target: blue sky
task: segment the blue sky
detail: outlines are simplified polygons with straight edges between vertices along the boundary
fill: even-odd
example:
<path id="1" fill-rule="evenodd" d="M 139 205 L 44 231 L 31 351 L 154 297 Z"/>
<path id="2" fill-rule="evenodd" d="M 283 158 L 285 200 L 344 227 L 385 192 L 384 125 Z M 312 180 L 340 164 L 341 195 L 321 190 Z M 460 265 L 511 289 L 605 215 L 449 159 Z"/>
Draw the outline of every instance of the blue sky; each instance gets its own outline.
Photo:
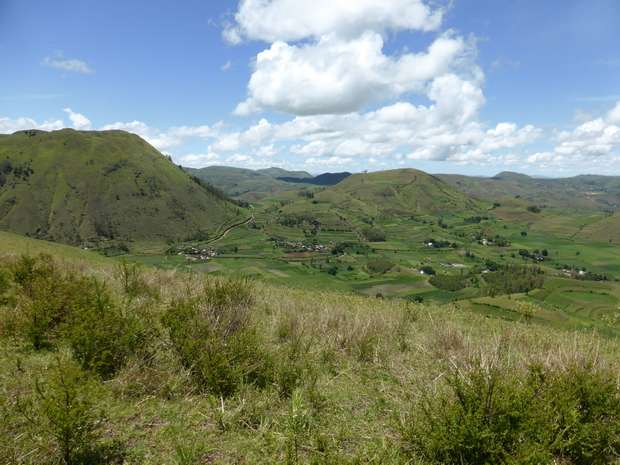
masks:
<path id="1" fill-rule="evenodd" d="M 256 169 L 274 166 L 313 173 L 391 169 L 411 166 L 428 172 L 491 176 L 505 170 L 544 176 L 571 176 L 584 173 L 620 175 L 620 8 L 619 0 L 451 0 L 252 0 L 234 1 L 86 0 L 32 1 L 0 0 L 0 134 L 33 128 L 55 130 L 67 127 L 86 130 L 122 129 L 136 133 L 183 166 L 225 165 Z"/>

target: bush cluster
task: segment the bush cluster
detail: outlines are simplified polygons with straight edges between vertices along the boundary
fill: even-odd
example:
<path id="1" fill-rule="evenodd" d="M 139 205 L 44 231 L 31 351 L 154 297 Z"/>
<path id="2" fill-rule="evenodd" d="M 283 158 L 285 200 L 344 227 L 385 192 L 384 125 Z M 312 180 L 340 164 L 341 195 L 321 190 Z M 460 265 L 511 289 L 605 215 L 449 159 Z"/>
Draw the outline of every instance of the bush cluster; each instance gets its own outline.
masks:
<path id="1" fill-rule="evenodd" d="M 495 364 L 485 365 L 478 359 L 466 367 L 460 367 L 445 377 L 445 390 L 431 396 L 429 391 L 410 421 L 403 423 L 403 436 L 410 446 L 412 454 L 435 463 L 473 464 L 492 463 L 534 464 L 539 463 L 604 464 L 620 458 L 620 394 L 614 372 L 609 369 L 594 368 L 592 364 L 576 365 L 561 368 L 545 367 L 541 364 L 531 364 L 523 376 Z"/>

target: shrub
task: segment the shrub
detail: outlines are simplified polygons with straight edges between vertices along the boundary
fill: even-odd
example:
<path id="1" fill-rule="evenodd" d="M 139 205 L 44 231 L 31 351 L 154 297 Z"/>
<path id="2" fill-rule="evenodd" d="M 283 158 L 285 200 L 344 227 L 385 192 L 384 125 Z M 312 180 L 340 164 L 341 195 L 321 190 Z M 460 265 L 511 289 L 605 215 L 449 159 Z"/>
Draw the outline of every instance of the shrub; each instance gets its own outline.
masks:
<path id="1" fill-rule="evenodd" d="M 26 301 L 23 306 L 24 318 L 22 322 L 22 332 L 36 350 L 49 346 L 58 336 L 60 326 L 69 318 L 71 312 L 88 304 L 90 287 L 87 279 L 63 279 L 54 277 L 49 279 L 40 279 L 36 281 L 36 291 L 32 292 L 32 299 Z"/>
<path id="2" fill-rule="evenodd" d="M 435 270 L 432 267 L 428 266 L 424 266 L 420 268 L 420 270 L 421 272 L 430 276 L 435 276 L 436 274 Z"/>
<path id="3" fill-rule="evenodd" d="M 183 366 L 190 371 L 192 377 L 199 388 L 224 397 L 231 396 L 242 382 L 248 382 L 264 388 L 272 379 L 272 366 L 271 359 L 255 328 L 249 322 L 249 306 L 251 302 L 251 292 L 247 283 L 240 280 L 222 280 L 214 283 L 213 287 L 207 288 L 202 296 L 191 300 L 175 302 L 165 312 L 162 318 L 163 325 L 168 328 L 171 342 Z"/>
<path id="4" fill-rule="evenodd" d="M 141 324 L 137 317 L 124 316 L 119 308 L 115 306 L 105 288 L 100 285 L 96 280 L 88 280 L 90 294 L 81 304 L 74 307 L 62 328 L 62 334 L 69 343 L 72 349 L 74 357 L 81 363 L 84 369 L 91 369 L 104 378 L 110 378 L 124 365 L 129 356 L 137 351 L 146 341 L 148 332 Z"/>
<path id="5" fill-rule="evenodd" d="M 388 237 L 386 233 L 380 230 L 369 227 L 366 227 L 360 231 L 361 233 L 368 242 L 382 242 L 386 241 Z"/>
<path id="6" fill-rule="evenodd" d="M 496 364 L 484 366 L 479 362 L 474 362 L 467 368 L 461 367 L 445 377 L 447 389 L 433 396 L 427 391 L 413 419 L 403 425 L 403 437 L 412 447 L 413 453 L 433 462 L 448 463 L 548 463 L 602 464 L 620 456 L 620 393 L 612 370 L 596 369 L 591 365 L 571 366 L 565 369 L 546 370 L 539 364 L 531 365 L 524 377 Z"/>
<path id="7" fill-rule="evenodd" d="M 429 283 L 434 286 L 440 289 L 453 292 L 456 291 L 461 290 L 467 287 L 469 283 L 469 278 L 466 276 L 440 275 L 438 276 L 433 276 L 429 279 Z"/>
<path id="8" fill-rule="evenodd" d="M 392 269 L 395 265 L 394 263 L 388 260 L 384 259 L 375 259 L 369 261 L 366 265 L 367 269 L 372 272 L 376 273 L 383 274 Z"/>
<path id="9" fill-rule="evenodd" d="M 19 408 L 21 412 L 40 434 L 51 436 L 58 448 L 61 462 L 68 465 L 79 463 L 83 463 L 82 457 L 92 451 L 99 438 L 99 432 L 104 416 L 102 411 L 97 406 L 98 384 L 72 362 L 58 358 L 53 366 L 43 379 L 35 382 L 35 397 L 28 400 L 20 402 Z"/>

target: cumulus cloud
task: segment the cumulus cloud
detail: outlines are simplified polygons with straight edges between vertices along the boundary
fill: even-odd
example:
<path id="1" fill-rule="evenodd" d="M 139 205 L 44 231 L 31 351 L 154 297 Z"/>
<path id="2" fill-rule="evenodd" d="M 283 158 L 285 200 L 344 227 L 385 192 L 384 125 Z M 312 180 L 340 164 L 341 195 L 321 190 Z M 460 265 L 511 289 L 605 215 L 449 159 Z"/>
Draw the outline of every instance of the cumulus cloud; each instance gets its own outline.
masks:
<path id="1" fill-rule="evenodd" d="M 543 130 L 529 125 L 520 129 L 514 123 L 501 123 L 490 129 L 484 128 L 477 118 L 479 109 L 486 101 L 480 89 L 472 83 L 453 74 L 446 74 L 434 80 L 428 90 L 428 96 L 433 104 L 416 106 L 408 102 L 398 102 L 364 114 L 298 116 L 291 121 L 275 125 L 264 118 L 245 132 L 221 133 L 208 150 L 214 153 L 239 151 L 249 146 L 260 147 L 277 143 L 289 142 L 288 151 L 294 155 L 306 158 L 314 163 L 319 159 L 335 161 L 334 157 L 348 160 L 365 158 L 398 160 L 404 158 L 422 160 L 450 161 L 461 164 L 472 163 L 484 164 L 489 161 L 495 152 L 508 150 L 539 140 L 543 135 Z"/>
<path id="2" fill-rule="evenodd" d="M 49 57 L 45 57 L 45 59 L 41 62 L 41 66 L 48 66 L 57 69 L 65 71 L 76 72 L 86 74 L 91 74 L 95 72 L 94 69 L 90 68 L 86 63 L 86 62 L 76 59 L 58 60 L 54 60 Z M 63 58 L 62 52 L 56 50 L 55 55 L 56 58 Z"/>
<path id="3" fill-rule="evenodd" d="M 605 121 L 610 124 L 620 125 L 620 102 L 617 102 L 614 108 L 608 112 L 605 116 Z"/>
<path id="4" fill-rule="evenodd" d="M 217 154 L 210 153 L 208 154 L 191 154 L 182 156 L 178 158 L 182 166 L 193 167 L 203 167 L 208 166 L 217 165 L 221 164 L 221 157 Z"/>
<path id="5" fill-rule="evenodd" d="M 527 158 L 527 162 L 545 167 L 553 165 L 586 165 L 596 159 L 599 164 L 602 159 L 620 146 L 620 102 L 618 102 L 612 110 L 602 117 L 592 119 L 580 125 L 572 131 L 559 131 L 551 140 L 558 143 L 552 150 L 533 154 Z"/>
<path id="6" fill-rule="evenodd" d="M 344 113 L 361 110 L 370 100 L 380 101 L 413 92 L 423 92 L 428 81 L 451 71 L 459 64 L 457 57 L 471 54 L 472 45 L 467 43 L 462 37 L 456 37 L 450 32 L 443 34 L 433 42 L 426 52 L 404 54 L 397 58 L 389 57 L 383 54 L 383 39 L 378 32 L 367 32 L 353 40 L 344 40 L 332 33 L 322 36 L 316 44 L 289 45 L 283 42 L 276 42 L 269 49 L 258 54 L 255 65 L 248 87 L 249 98 L 236 107 L 234 114 L 243 115 L 266 108 L 272 108 L 287 113 L 298 115 Z"/>
<path id="7" fill-rule="evenodd" d="M 476 62 L 476 38 L 467 39 L 450 30 L 438 33 L 425 50 L 412 51 L 406 46 L 400 54 L 386 55 L 383 49 L 391 31 L 436 31 L 440 28 L 445 9 L 432 8 L 421 0 L 361 0 L 346 3 L 323 0 L 311 3 L 292 0 L 242 0 L 233 23 L 227 25 L 222 35 L 231 45 L 247 40 L 262 40 L 271 45 L 254 59 L 247 100 L 238 104 L 233 113 L 244 116 L 270 109 L 294 115 L 293 120 L 280 124 L 272 124 L 264 118 L 247 130 L 220 134 L 208 148 L 209 153 L 240 152 L 249 155 L 248 146 L 256 150 L 286 143 L 291 154 L 306 158 L 306 162 L 370 159 L 375 163 L 389 158 L 400 161 L 406 159 L 448 161 L 461 164 L 472 163 L 483 164 L 500 157 L 510 158 L 510 150 L 542 138 L 542 130 L 529 126 L 519 128 L 511 123 L 501 123 L 490 130 L 477 120 L 479 111 L 486 101 L 481 88 L 485 77 Z M 362 111 L 371 102 L 381 102 L 386 100 L 401 100 L 366 113 Z M 407 101 L 415 93 L 431 102 L 426 105 L 414 105 Z M 493 67 L 518 65 L 502 58 Z"/>
<path id="8" fill-rule="evenodd" d="M 344 38 L 358 37 L 368 30 L 384 32 L 388 31 L 411 30 L 432 31 L 439 27 L 445 12 L 443 8 L 432 9 L 420 0 L 359 0 L 347 2 L 339 2 L 331 0 L 317 0 L 310 2 L 300 2 L 296 0 L 242 0 L 235 16 L 236 24 L 228 24 L 223 33 L 224 40 L 236 45 L 244 40 L 259 40 L 271 43 L 279 41 L 291 42 L 310 37 L 318 37 L 333 32 Z"/>
<path id="9" fill-rule="evenodd" d="M 91 122 L 85 117 L 81 114 L 74 113 L 71 109 L 67 108 L 67 109 L 62 110 L 68 113 L 70 119 L 73 124 L 73 128 L 77 130 L 91 130 L 92 128 Z"/>
<path id="10" fill-rule="evenodd" d="M 217 129 L 209 126 L 191 127 L 187 126 L 173 127 L 163 132 L 142 122 L 136 121 L 129 123 L 125 123 L 119 122 L 103 126 L 100 130 L 122 130 L 136 134 L 144 139 L 160 151 L 183 145 L 190 139 L 195 138 L 208 139 L 214 136 L 218 133 Z"/>
<path id="11" fill-rule="evenodd" d="M 38 129 L 48 131 L 60 130 L 60 129 L 64 128 L 64 124 L 62 120 L 58 119 L 49 119 L 42 123 L 38 123 L 30 118 L 21 117 L 15 120 L 5 117 L 0 117 L 0 134 L 11 134 L 21 130 Z"/>

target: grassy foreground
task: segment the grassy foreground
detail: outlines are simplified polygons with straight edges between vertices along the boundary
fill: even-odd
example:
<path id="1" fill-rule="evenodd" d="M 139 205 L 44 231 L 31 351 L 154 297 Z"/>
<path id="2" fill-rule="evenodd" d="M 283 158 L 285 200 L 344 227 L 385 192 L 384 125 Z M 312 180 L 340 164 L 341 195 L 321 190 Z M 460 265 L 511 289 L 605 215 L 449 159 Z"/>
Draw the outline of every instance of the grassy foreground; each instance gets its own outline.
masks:
<path id="1" fill-rule="evenodd" d="M 114 265 L 46 255 L 3 254 L 0 259 L 0 463 L 114 463 L 147 464 L 180 463 L 612 463 L 620 454 L 620 395 L 617 371 L 620 353 L 618 340 L 599 331 L 570 332 L 518 321 L 509 322 L 464 311 L 452 305 L 434 306 L 320 290 L 281 287 L 261 282 L 149 269 L 125 262 Z"/>

